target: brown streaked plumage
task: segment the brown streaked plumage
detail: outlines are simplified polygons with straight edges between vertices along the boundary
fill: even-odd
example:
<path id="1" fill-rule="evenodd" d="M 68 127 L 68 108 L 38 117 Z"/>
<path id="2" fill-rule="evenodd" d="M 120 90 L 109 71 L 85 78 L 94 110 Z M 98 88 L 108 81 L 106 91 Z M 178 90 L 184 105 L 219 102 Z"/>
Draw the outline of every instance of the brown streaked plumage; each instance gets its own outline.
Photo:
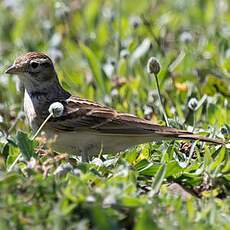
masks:
<path id="1" fill-rule="evenodd" d="M 22 55 L 16 58 L 15 62 L 13 63 L 18 64 L 27 63 L 29 61 L 33 59 L 40 58 L 49 59 L 50 63 L 51 62 L 53 61 L 45 54 L 40 52 L 30 52 L 25 55 Z"/>
<path id="2" fill-rule="evenodd" d="M 197 135 L 187 131 L 158 125 L 144 119 L 139 118 L 133 115 L 125 113 L 120 113 L 113 109 L 97 103 L 71 95 L 63 89 L 59 83 L 52 61 L 48 56 L 42 53 L 31 52 L 17 58 L 12 66 L 7 69 L 6 73 L 19 75 L 20 79 L 25 87 L 24 108 L 30 124 L 34 131 L 39 127 L 44 120 L 49 115 L 48 109 L 51 104 L 58 101 L 64 105 L 64 111 L 62 116 L 50 119 L 45 126 L 46 135 L 51 138 L 56 136 L 56 140 L 55 145 L 58 150 L 65 151 L 78 154 L 81 153 L 84 159 L 95 154 L 99 153 L 101 149 L 105 152 L 118 152 L 135 145 L 148 142 L 171 139 L 180 139 L 199 140 L 216 144 L 225 144 L 222 140 L 209 138 Z"/>

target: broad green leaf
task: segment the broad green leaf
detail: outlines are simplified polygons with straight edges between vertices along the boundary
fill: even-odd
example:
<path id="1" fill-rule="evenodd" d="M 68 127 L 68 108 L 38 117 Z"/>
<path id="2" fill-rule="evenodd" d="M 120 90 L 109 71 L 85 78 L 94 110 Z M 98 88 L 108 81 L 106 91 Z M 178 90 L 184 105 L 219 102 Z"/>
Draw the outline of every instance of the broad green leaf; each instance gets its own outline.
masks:
<path id="1" fill-rule="evenodd" d="M 1 175 L 0 178 L 0 188 L 4 186 L 7 186 L 11 184 L 15 184 L 16 182 L 20 177 L 18 174 L 14 173 L 10 173 L 10 174 Z"/>
<path id="2" fill-rule="evenodd" d="M 9 147 L 8 151 L 8 154 L 6 162 L 6 165 L 7 169 L 11 164 L 12 166 L 12 164 L 20 153 L 20 149 L 19 148 L 14 146 L 14 145 L 11 144 L 7 146 Z"/>
<path id="3" fill-rule="evenodd" d="M 134 150 L 127 151 L 125 155 L 125 159 L 130 163 L 132 163 L 136 160 L 138 156 L 138 152 L 134 149 Z"/>
<path id="4" fill-rule="evenodd" d="M 166 169 L 166 174 L 165 176 L 166 178 L 172 176 L 176 176 L 179 172 L 179 174 L 183 173 L 183 170 L 185 170 L 181 167 L 180 166 L 178 163 L 179 162 L 173 161 L 168 162 L 166 165 L 167 166 Z"/>
<path id="5" fill-rule="evenodd" d="M 212 96 L 217 93 L 221 93 L 223 95 L 228 98 L 230 97 L 230 91 L 228 87 L 229 82 L 225 81 L 224 80 L 213 75 L 208 75 L 206 79 L 206 81 L 202 88 L 202 91 L 207 94 L 207 95 Z"/>
<path id="6" fill-rule="evenodd" d="M 222 162 L 223 164 L 223 161 L 225 157 L 225 148 L 222 147 L 220 151 L 219 151 L 217 156 L 214 161 L 210 164 L 209 169 L 212 170 L 216 169 Z"/>
<path id="7" fill-rule="evenodd" d="M 136 225 L 135 226 L 134 230 L 153 230 L 153 229 L 155 230 L 160 229 L 154 221 L 154 220 L 151 216 L 151 210 L 142 210 L 141 214 L 138 216 Z"/>
<path id="8" fill-rule="evenodd" d="M 36 157 L 36 155 L 34 149 L 36 145 L 34 140 L 33 142 L 31 139 L 30 140 L 27 134 L 20 131 L 19 130 L 16 136 L 17 144 L 20 149 L 22 154 L 25 158 L 27 160 L 28 160 L 32 157 Z"/>
<path id="9" fill-rule="evenodd" d="M 118 229 L 116 225 L 113 221 L 113 219 L 109 218 L 108 215 L 108 211 L 99 207 L 92 207 L 91 212 L 93 217 L 93 221 L 96 228 L 97 229 L 103 230 L 114 229 Z"/>
<path id="10" fill-rule="evenodd" d="M 144 169 L 149 166 L 150 163 L 145 159 L 144 159 L 140 161 L 135 165 L 135 169 L 140 172 L 144 170 L 142 169 Z"/>
<path id="11" fill-rule="evenodd" d="M 150 176 L 155 176 L 157 172 L 161 166 L 161 164 L 157 163 L 159 164 L 150 163 L 146 160 L 143 160 L 139 162 L 135 165 L 135 167 L 140 174 Z M 166 164 L 166 175 L 164 176 L 169 177 L 181 172 L 182 174 L 182 169 L 178 164 L 176 161 L 171 161 Z"/>
<path id="12" fill-rule="evenodd" d="M 146 201 L 146 200 L 139 199 L 138 197 L 132 197 L 126 196 L 121 199 L 121 203 L 125 206 L 130 207 L 137 207 L 141 205 L 144 205 Z"/>

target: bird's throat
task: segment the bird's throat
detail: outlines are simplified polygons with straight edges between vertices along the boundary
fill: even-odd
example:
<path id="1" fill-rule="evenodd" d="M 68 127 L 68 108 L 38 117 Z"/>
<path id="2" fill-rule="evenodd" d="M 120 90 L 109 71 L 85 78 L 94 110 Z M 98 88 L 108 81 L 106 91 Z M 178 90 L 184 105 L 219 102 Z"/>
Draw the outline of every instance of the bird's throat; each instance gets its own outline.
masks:
<path id="1" fill-rule="evenodd" d="M 53 84 L 49 84 L 51 83 L 40 85 L 38 89 L 38 87 L 29 90 L 25 88 L 24 97 L 24 109 L 27 116 L 30 124 L 33 129 L 37 129 L 37 128 L 49 114 L 48 110 L 50 105 L 55 102 L 61 102 L 67 99 L 70 95 L 68 92 L 63 89 L 59 83 L 60 82 L 53 82 Z"/>
<path id="2" fill-rule="evenodd" d="M 50 81 L 46 83 L 44 82 L 43 81 L 41 85 L 38 84 L 34 87 L 26 88 L 25 86 L 25 99 L 26 97 L 30 98 L 30 99 L 34 105 L 35 106 L 45 104 L 49 104 L 60 100 L 64 100 L 68 98 L 70 95 L 70 93 L 69 93 L 63 89 L 59 82 L 55 79 L 54 81 Z"/>
<path id="3" fill-rule="evenodd" d="M 35 91 L 37 90 L 29 92 L 29 96 L 32 98 L 34 98 L 47 97 L 48 93 L 49 92 L 43 91 L 45 92 L 41 91 Z"/>

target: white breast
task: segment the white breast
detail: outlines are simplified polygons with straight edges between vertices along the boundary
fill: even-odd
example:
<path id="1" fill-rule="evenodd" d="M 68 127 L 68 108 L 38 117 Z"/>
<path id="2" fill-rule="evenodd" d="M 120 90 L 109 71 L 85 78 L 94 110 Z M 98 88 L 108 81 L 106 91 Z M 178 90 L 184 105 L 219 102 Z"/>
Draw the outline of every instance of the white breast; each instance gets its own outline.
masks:
<path id="1" fill-rule="evenodd" d="M 28 120 L 31 127 L 34 131 L 37 130 L 38 126 L 36 123 L 36 118 L 37 116 L 35 111 L 34 104 L 33 104 L 31 99 L 26 90 L 25 89 L 24 100 L 24 110 L 26 114 L 26 116 Z"/>

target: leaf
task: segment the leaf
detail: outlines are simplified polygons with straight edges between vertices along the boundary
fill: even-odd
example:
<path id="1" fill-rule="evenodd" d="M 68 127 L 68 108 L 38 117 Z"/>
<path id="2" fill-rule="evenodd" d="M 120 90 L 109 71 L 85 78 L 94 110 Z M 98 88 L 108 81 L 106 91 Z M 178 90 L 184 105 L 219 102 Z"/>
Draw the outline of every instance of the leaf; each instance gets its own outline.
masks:
<path id="1" fill-rule="evenodd" d="M 62 214 L 67 215 L 68 215 L 74 210 L 77 205 L 77 203 L 70 203 L 67 199 L 63 199 L 60 205 L 60 209 L 62 212 Z"/>
<path id="2" fill-rule="evenodd" d="M 117 72 L 118 70 L 118 75 L 121 76 L 126 76 L 128 67 L 126 59 L 120 59 L 119 63 L 118 64 L 118 69 Z"/>
<path id="3" fill-rule="evenodd" d="M 177 161 L 174 160 L 169 162 L 165 165 L 168 166 L 165 168 L 167 168 L 165 177 L 167 178 L 171 176 L 173 176 L 179 173 L 182 173 L 184 169 L 179 165 Z"/>
<path id="4" fill-rule="evenodd" d="M 196 211 L 194 207 L 194 204 L 192 199 L 187 199 L 186 202 L 186 204 L 188 215 L 189 220 L 193 221 L 196 213 Z"/>
<path id="5" fill-rule="evenodd" d="M 118 227 L 115 222 L 112 221 L 114 220 L 108 217 L 108 212 L 103 209 L 99 207 L 92 207 L 91 210 L 94 224 L 97 230 L 98 229 L 102 230 L 113 229 L 118 229 Z"/>
<path id="6" fill-rule="evenodd" d="M 25 158 L 27 160 L 28 160 L 32 157 L 36 157 L 36 155 L 34 151 L 35 146 L 36 146 L 35 142 L 30 139 L 29 138 L 27 134 L 23 132 L 19 131 L 18 132 L 16 136 L 17 144 L 20 149 L 22 154 Z"/>
<path id="7" fill-rule="evenodd" d="M 133 150 L 127 151 L 125 155 L 125 159 L 130 163 L 132 163 L 137 159 L 138 155 L 137 151 L 135 149 Z"/>
<path id="8" fill-rule="evenodd" d="M 103 72 L 102 74 L 100 63 L 99 63 L 97 58 L 91 49 L 86 46 L 82 43 L 80 43 L 80 47 L 87 59 L 90 66 L 92 72 L 95 78 L 97 84 L 99 88 L 103 94 L 104 96 L 106 93 L 106 91 L 103 76 Z"/>
<path id="9" fill-rule="evenodd" d="M 203 93 L 208 94 L 206 95 L 212 96 L 216 94 L 216 93 L 220 93 L 226 97 L 230 97 L 230 92 L 228 86 L 229 82 L 223 80 L 213 75 L 208 75 L 204 84 L 202 88 Z"/>
<path id="10" fill-rule="evenodd" d="M 222 147 L 220 151 L 214 161 L 214 162 L 211 163 L 209 167 L 210 170 L 213 170 L 219 166 L 223 161 L 225 157 L 225 148 Z"/>
<path id="11" fill-rule="evenodd" d="M 164 163 L 159 169 L 156 174 L 155 178 L 152 185 L 152 190 L 151 192 L 153 195 L 159 192 L 160 187 L 164 179 L 166 172 L 166 166 Z"/>
<path id="12" fill-rule="evenodd" d="M 140 174 L 148 176 L 155 176 L 157 172 L 161 166 L 161 164 L 157 163 L 154 164 L 147 161 L 147 160 L 143 160 L 139 162 L 135 165 L 136 170 L 140 173 Z M 183 171 L 181 167 L 179 165 L 174 159 L 173 161 L 171 161 L 166 164 L 167 168 L 165 178 L 166 176 L 166 178 L 176 174 L 180 172 L 182 173 Z"/>
<path id="13" fill-rule="evenodd" d="M 150 48 L 151 44 L 151 43 L 150 39 L 147 38 L 142 41 L 142 42 L 136 49 L 131 56 L 130 61 L 131 65 L 133 66 L 136 62 L 138 60 L 148 52 Z"/>
<path id="14" fill-rule="evenodd" d="M 140 172 L 146 168 L 150 163 L 145 159 L 144 159 L 140 161 L 135 165 L 135 169 L 139 172 Z"/>
<path id="15" fill-rule="evenodd" d="M 123 203 L 121 204 L 127 207 L 137 207 L 141 205 L 145 205 L 143 204 L 147 201 L 145 201 L 142 199 L 141 199 L 134 197 L 124 196 L 126 197 L 123 197 L 121 201 Z"/>
<path id="16" fill-rule="evenodd" d="M 224 175 L 224 178 L 230 182 L 230 175 Z"/>
<path id="17" fill-rule="evenodd" d="M 9 143 L 6 143 L 3 147 L 1 155 L 3 155 L 4 160 L 6 161 L 9 154 Z"/>
<path id="18" fill-rule="evenodd" d="M 20 153 L 20 150 L 16 144 L 16 148 L 14 145 L 10 144 L 7 146 L 9 147 L 8 150 L 8 154 L 6 162 L 6 166 L 7 168 L 11 166 L 9 165 L 13 165 L 12 164 Z"/>
<path id="19" fill-rule="evenodd" d="M 5 143 L 2 149 L 1 153 L 6 161 L 8 157 L 9 156 L 11 151 L 10 151 L 11 149 L 16 147 L 17 149 L 17 143 L 16 145 L 15 140 L 8 138 L 7 139 L 7 143 Z"/>
<path id="20" fill-rule="evenodd" d="M 210 103 L 208 106 L 207 114 L 207 118 L 210 124 L 211 125 L 215 125 L 216 123 L 219 127 L 220 126 L 227 121 L 227 112 L 226 114 L 221 105 L 220 107 L 218 104 Z M 221 114 L 221 116 L 218 115 Z M 218 118 L 218 119 L 215 118 L 219 117 Z"/>
<path id="21" fill-rule="evenodd" d="M 150 214 L 152 212 L 149 210 L 143 210 L 139 216 L 138 216 L 136 225 L 135 226 L 134 230 L 147 230 L 160 229 L 154 221 Z"/>
<path id="22" fill-rule="evenodd" d="M 3 188 L 1 187 L 6 186 L 12 184 L 16 184 L 16 181 L 21 178 L 20 177 L 19 175 L 14 173 L 9 173 L 11 174 L 5 174 L 7 175 L 0 176 L 0 188 Z"/>

